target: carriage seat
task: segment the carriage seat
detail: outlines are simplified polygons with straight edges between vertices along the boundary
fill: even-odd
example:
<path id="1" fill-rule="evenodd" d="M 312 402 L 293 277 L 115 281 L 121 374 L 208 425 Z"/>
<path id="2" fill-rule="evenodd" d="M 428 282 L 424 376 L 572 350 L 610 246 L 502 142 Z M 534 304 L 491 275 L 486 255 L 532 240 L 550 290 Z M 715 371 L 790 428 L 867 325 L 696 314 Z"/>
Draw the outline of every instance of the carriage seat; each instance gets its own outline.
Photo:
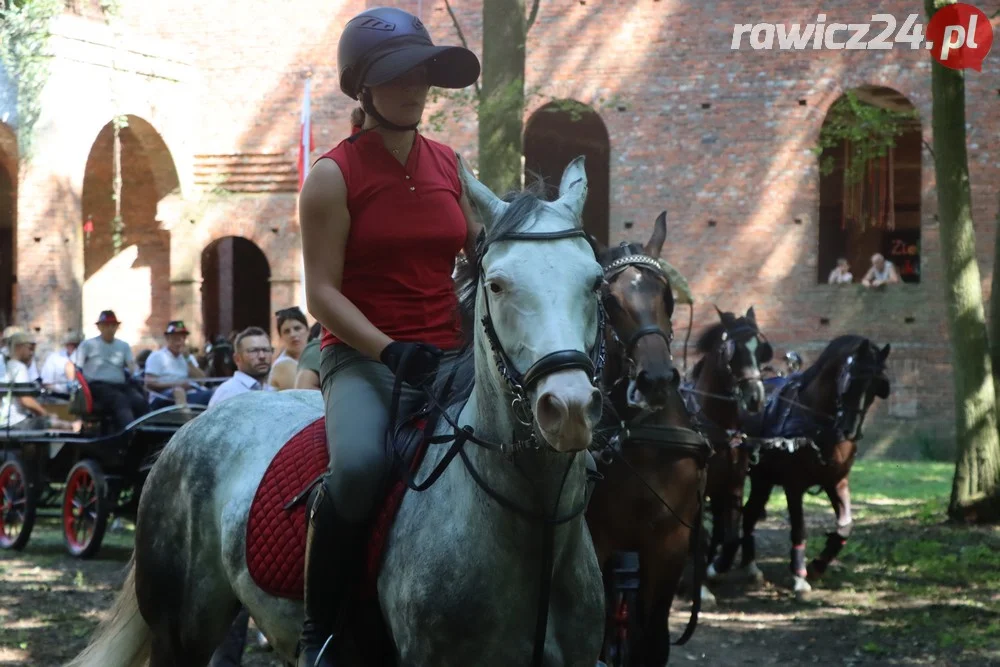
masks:
<path id="1" fill-rule="evenodd" d="M 102 412 L 96 407 L 89 384 L 79 367 L 75 367 L 74 378 L 75 386 L 71 391 L 69 412 L 82 420 L 84 429 L 90 431 L 106 432 L 110 427 L 110 416 Z"/>

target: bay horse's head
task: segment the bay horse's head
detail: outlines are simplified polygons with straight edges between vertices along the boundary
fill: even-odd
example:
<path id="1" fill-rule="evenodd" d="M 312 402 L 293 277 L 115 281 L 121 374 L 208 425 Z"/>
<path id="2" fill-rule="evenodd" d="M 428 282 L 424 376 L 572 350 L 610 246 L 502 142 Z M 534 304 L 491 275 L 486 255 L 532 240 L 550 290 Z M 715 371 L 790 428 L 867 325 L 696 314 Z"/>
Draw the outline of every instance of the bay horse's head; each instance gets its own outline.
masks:
<path id="1" fill-rule="evenodd" d="M 628 383 L 625 395 L 627 406 L 634 408 L 656 410 L 666 407 L 669 399 L 669 387 L 679 385 L 680 375 L 673 363 L 671 348 L 673 333 L 671 320 L 674 308 L 674 299 L 669 279 L 658 262 L 666 236 L 666 214 L 665 210 L 655 221 L 651 237 L 645 245 L 623 243 L 616 247 L 599 250 L 599 260 L 604 270 L 606 283 L 602 299 L 608 319 L 607 338 L 609 360 L 605 375 L 609 384 Z"/>
<path id="2" fill-rule="evenodd" d="M 830 342 L 813 365 L 802 374 L 802 391 L 811 390 L 810 394 L 815 397 L 817 410 L 833 417 L 835 430 L 846 440 L 857 441 L 863 438 L 863 424 L 867 411 L 876 397 L 887 399 L 890 392 L 890 383 L 887 372 L 886 361 L 891 350 L 890 343 L 880 348 L 870 340 L 861 336 L 845 335 L 837 338 Z"/>
<path id="3" fill-rule="evenodd" d="M 739 409 L 754 415 L 764 406 L 765 392 L 761 377 L 760 365 L 770 361 L 773 355 L 772 346 L 759 330 L 756 322 L 754 309 L 752 305 L 743 317 L 730 312 L 722 312 L 716 307 L 720 322 L 705 331 L 696 343 L 697 350 L 704 355 L 700 373 L 709 373 L 718 378 L 724 388 L 736 401 Z"/>
<path id="4" fill-rule="evenodd" d="M 529 191 L 504 202 L 477 180 L 460 160 L 460 170 L 468 197 L 477 208 L 485 229 L 465 270 L 474 272 L 465 298 L 475 300 L 477 376 L 485 370 L 487 377 L 477 377 L 477 383 L 490 382 L 500 395 L 510 400 L 515 418 L 524 426 L 533 428 L 537 437 L 562 453 L 588 448 L 602 411 L 602 395 L 598 388 L 604 353 L 601 311 L 598 298 L 603 284 L 603 273 L 583 230 L 581 216 L 588 189 L 583 157 L 578 157 L 565 168 L 556 202 L 545 202 Z"/>

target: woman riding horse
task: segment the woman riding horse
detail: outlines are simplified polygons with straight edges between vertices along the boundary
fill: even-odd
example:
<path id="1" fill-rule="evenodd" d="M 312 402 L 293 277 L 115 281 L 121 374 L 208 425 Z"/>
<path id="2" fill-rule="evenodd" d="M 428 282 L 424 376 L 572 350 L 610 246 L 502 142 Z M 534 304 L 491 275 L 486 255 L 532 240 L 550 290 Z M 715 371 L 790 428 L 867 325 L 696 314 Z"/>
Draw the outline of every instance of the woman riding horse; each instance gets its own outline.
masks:
<path id="1" fill-rule="evenodd" d="M 350 20 L 339 39 L 338 62 L 341 92 L 360 102 L 365 114 L 361 130 L 319 158 L 306 180 L 299 201 L 309 310 L 324 326 L 321 367 L 330 467 L 310 502 L 305 579 L 305 620 L 300 641 L 298 667 L 332 666 L 339 648 L 336 641 L 326 650 L 342 602 L 361 569 L 368 523 L 381 493 L 389 465 L 383 444 L 395 377 L 404 380 L 399 414 L 411 414 L 426 401 L 420 387 L 438 372 L 450 372 L 462 340 L 452 273 L 457 253 L 464 248 L 471 257 L 480 230 L 461 185 L 455 151 L 417 132 L 430 86 L 462 89 L 477 81 L 481 67 L 475 54 L 461 47 L 434 46 L 427 30 L 417 17 L 396 8 L 374 8 Z"/>

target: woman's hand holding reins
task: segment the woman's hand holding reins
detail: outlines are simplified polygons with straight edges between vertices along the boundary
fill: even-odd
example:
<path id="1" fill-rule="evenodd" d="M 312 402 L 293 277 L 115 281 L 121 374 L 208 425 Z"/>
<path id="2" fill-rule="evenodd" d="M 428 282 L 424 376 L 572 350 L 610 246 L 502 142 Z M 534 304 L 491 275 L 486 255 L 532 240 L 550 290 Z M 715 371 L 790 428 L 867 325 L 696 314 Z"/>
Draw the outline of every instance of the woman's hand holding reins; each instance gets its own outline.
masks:
<path id="1" fill-rule="evenodd" d="M 380 354 L 380 361 L 384 364 L 398 377 L 408 384 L 417 388 L 432 383 L 436 375 L 443 352 L 435 346 L 423 343 L 393 341 L 386 346 Z"/>

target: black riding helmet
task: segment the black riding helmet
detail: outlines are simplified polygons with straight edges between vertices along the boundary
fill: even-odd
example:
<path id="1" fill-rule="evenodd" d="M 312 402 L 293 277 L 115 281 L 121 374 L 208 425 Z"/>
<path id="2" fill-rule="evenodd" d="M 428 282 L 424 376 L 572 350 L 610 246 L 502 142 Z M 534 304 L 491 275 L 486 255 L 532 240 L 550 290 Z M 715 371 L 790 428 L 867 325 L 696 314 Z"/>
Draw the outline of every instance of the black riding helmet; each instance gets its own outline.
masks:
<path id="1" fill-rule="evenodd" d="M 341 35 L 338 47 L 338 65 L 341 90 L 352 99 L 360 99 L 364 110 L 387 128 L 399 130 L 415 129 L 416 125 L 409 127 L 401 127 L 386 120 L 375 110 L 368 88 L 390 82 L 421 64 L 427 67 L 429 85 L 444 88 L 464 88 L 474 83 L 480 75 L 480 64 L 477 56 L 466 48 L 454 46 L 435 46 L 427 30 L 419 18 L 403 10 L 389 7 L 379 7 L 366 10 L 349 21 Z"/>

